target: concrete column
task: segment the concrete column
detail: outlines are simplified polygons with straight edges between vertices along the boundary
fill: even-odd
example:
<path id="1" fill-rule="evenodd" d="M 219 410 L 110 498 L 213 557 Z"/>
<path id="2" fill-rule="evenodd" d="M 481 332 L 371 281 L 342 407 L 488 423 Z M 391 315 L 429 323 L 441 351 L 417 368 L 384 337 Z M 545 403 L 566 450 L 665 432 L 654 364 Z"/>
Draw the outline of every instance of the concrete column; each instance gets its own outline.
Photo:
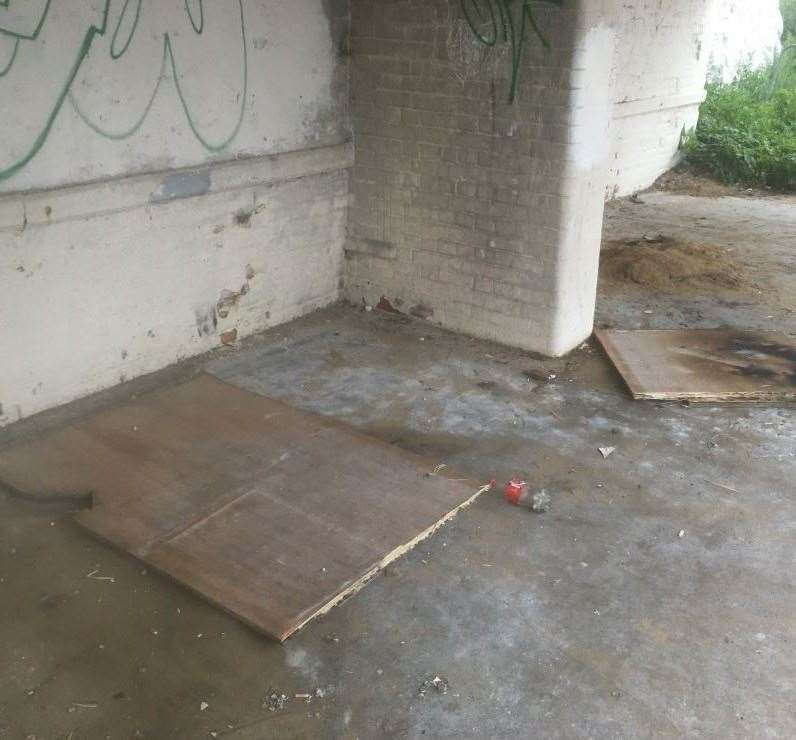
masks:
<path id="1" fill-rule="evenodd" d="M 352 0 L 352 89 L 356 151 L 347 250 L 346 293 L 351 301 L 377 303 L 383 296 L 396 308 L 456 330 L 551 355 L 564 354 L 588 336 L 592 329 L 612 105 L 610 92 L 615 33 L 603 2 L 509 3 L 492 0 Z"/>

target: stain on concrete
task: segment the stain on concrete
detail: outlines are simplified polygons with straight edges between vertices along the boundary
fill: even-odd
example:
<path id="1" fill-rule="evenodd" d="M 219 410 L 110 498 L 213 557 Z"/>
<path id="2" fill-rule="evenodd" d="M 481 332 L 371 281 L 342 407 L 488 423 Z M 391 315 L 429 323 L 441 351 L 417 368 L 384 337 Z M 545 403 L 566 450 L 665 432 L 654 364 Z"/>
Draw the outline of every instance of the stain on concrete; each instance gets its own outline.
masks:
<path id="1" fill-rule="evenodd" d="M 434 309 L 422 303 L 418 303 L 411 307 L 409 311 L 411 316 L 424 320 L 429 320 L 434 314 Z"/>
<path id="2" fill-rule="evenodd" d="M 211 178 L 209 170 L 200 172 L 177 172 L 167 176 L 149 198 L 151 203 L 169 202 L 173 200 L 194 197 L 206 194 L 211 188 Z"/>
<path id="3" fill-rule="evenodd" d="M 200 337 L 212 335 L 217 328 L 218 320 L 216 312 L 216 306 L 214 305 L 208 308 L 195 309 L 195 316 L 198 336 Z"/>
<path id="4" fill-rule="evenodd" d="M 239 209 L 234 215 L 234 220 L 235 224 L 243 228 L 250 228 L 252 219 L 254 214 L 254 209 Z"/>
<path id="5" fill-rule="evenodd" d="M 266 210 L 267 206 L 264 202 L 251 207 L 241 208 L 233 214 L 233 222 L 238 226 L 245 228 L 250 228 L 254 216 Z"/>

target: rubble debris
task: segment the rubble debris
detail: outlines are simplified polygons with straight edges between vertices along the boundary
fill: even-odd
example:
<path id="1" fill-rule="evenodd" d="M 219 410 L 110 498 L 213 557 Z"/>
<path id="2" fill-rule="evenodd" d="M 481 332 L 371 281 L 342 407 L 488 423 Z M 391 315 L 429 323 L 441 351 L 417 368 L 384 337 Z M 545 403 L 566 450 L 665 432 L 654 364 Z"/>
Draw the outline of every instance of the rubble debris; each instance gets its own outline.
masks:
<path id="1" fill-rule="evenodd" d="M 733 493 L 738 493 L 738 490 L 728 485 L 704 479 L 708 483 Z"/>
<path id="2" fill-rule="evenodd" d="M 542 490 L 533 495 L 532 500 L 531 509 L 536 513 L 544 513 L 548 511 L 550 507 L 551 501 L 550 497 L 543 488 Z"/>
<path id="3" fill-rule="evenodd" d="M 298 700 L 302 700 L 306 703 L 312 703 L 313 700 L 317 699 L 321 699 L 325 698 L 326 694 L 326 690 L 319 687 L 314 689 L 311 693 L 307 692 L 302 692 L 294 694 L 294 698 Z"/>
<path id="4" fill-rule="evenodd" d="M 378 310 L 389 313 L 400 314 L 401 312 L 393 306 L 389 300 L 385 296 L 381 296 L 380 300 L 375 307 Z"/>
<path id="5" fill-rule="evenodd" d="M 86 577 L 93 580 L 106 581 L 111 583 L 115 583 L 115 577 L 105 576 L 99 575 L 100 570 L 96 569 L 88 573 Z"/>
<path id="6" fill-rule="evenodd" d="M 545 489 L 541 489 L 532 495 L 530 495 L 527 489 L 527 482 L 517 477 L 513 477 L 506 485 L 504 492 L 506 500 L 513 505 L 526 507 L 531 509 L 534 513 L 543 513 L 549 510 L 551 502 L 551 498 Z"/>
<path id="7" fill-rule="evenodd" d="M 442 695 L 447 694 L 449 687 L 448 681 L 443 677 L 437 675 L 432 679 L 428 679 L 423 682 L 419 688 L 418 693 L 422 698 L 428 692 L 433 689 L 438 694 Z"/>
<path id="8" fill-rule="evenodd" d="M 204 701 L 203 700 L 200 704 L 200 711 L 204 712 L 205 711 L 209 708 L 209 706 L 208 702 Z"/>
<path id="9" fill-rule="evenodd" d="M 268 695 L 266 700 L 263 705 L 264 708 L 267 707 L 269 711 L 274 712 L 284 709 L 284 708 L 289 698 L 285 694 L 274 690 L 271 690 Z"/>
<path id="10" fill-rule="evenodd" d="M 549 382 L 555 379 L 557 375 L 543 368 L 541 369 L 531 369 L 522 371 L 523 373 L 529 381 L 545 382 Z"/>
<path id="11" fill-rule="evenodd" d="M 609 447 L 598 447 L 599 451 L 604 459 L 608 458 L 616 449 L 616 447 L 611 446 Z"/>
<path id="12" fill-rule="evenodd" d="M 421 303 L 419 303 L 411 307 L 409 311 L 410 315 L 421 320 L 428 320 L 434 315 L 434 309 Z"/>

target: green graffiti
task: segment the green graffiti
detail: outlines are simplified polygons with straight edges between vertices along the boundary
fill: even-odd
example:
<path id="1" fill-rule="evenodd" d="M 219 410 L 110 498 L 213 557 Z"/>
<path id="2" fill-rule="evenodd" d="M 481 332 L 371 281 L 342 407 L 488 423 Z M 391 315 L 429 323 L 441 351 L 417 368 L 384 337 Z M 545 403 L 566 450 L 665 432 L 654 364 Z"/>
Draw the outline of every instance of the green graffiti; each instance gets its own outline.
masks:
<path id="1" fill-rule="evenodd" d="M 185 8 L 193 28 L 197 34 L 201 34 L 204 27 L 204 18 L 203 5 L 201 1 L 199 3 L 199 11 L 200 19 L 198 25 L 196 22 L 192 11 L 189 4 L 189 0 L 185 0 Z"/>
<path id="2" fill-rule="evenodd" d="M 5 75 L 9 73 L 13 66 L 16 59 L 17 54 L 19 47 L 20 40 L 16 39 L 14 43 L 13 51 L 7 64 L 0 72 L 0 78 L 4 77 Z"/>
<path id="3" fill-rule="evenodd" d="M 35 21 L 33 27 L 26 32 L 2 25 L 3 16 L 0 14 L 0 33 L 20 39 L 25 40 L 35 40 L 38 36 L 44 24 L 51 5 L 51 0 L 39 0 L 41 6 L 41 10 L 38 20 Z M 5 9 L 5 12 L 10 12 L 12 0 L 0 0 L 0 9 Z"/>
<path id="4" fill-rule="evenodd" d="M 544 47 L 549 48 L 549 43 L 543 34 L 536 20 L 530 0 L 461 0 L 462 9 L 467 22 L 477 39 L 486 46 L 493 47 L 500 43 L 508 44 L 511 50 L 511 60 L 512 68 L 510 86 L 509 102 L 514 102 L 517 93 L 524 49 L 527 39 L 526 33 L 529 28 L 534 32 Z M 538 0 L 549 5 L 562 6 L 565 0 Z"/>
<path id="5" fill-rule="evenodd" d="M 122 140 L 130 137 L 138 131 L 147 119 L 167 70 L 170 69 L 175 88 L 188 124 L 195 138 L 210 152 L 217 152 L 226 148 L 238 135 L 244 119 L 248 94 L 248 55 L 243 0 L 237 0 L 241 29 L 243 86 L 236 123 L 231 133 L 219 141 L 212 141 L 200 131 L 180 83 L 170 35 L 164 32 L 161 66 L 151 94 L 141 116 L 126 130 L 112 131 L 95 124 L 81 107 L 72 93 L 72 86 L 97 36 L 104 36 L 108 30 L 111 0 L 106 0 L 100 22 L 88 28 L 71 67 L 40 132 L 26 153 L 5 169 L 0 169 L 0 180 L 11 177 L 27 165 L 42 149 L 64 104 L 68 100 L 80 119 L 94 132 L 110 140 Z M 115 62 L 119 62 L 128 50 L 138 28 L 142 12 L 142 0 L 125 0 L 111 38 L 110 57 Z M 3 16 L 0 12 L 0 34 L 16 38 L 10 60 L 4 69 L 0 70 L 0 78 L 8 74 L 17 59 L 20 40 L 36 40 L 44 26 L 52 0 L 45 0 L 40 18 L 31 34 L 23 35 L 2 27 Z M 189 0 L 185 0 L 185 9 L 192 28 L 197 35 L 203 34 L 205 29 L 203 0 L 194 0 L 197 10 L 193 10 Z M 0 0 L 0 10 L 9 7 L 10 0 Z M 126 20 L 128 27 L 123 31 Z"/>
<path id="6" fill-rule="evenodd" d="M 132 41 L 140 19 L 141 5 L 141 0 L 136 0 L 136 7 L 135 14 L 125 42 L 120 51 L 116 50 L 117 41 L 124 21 L 127 16 L 127 11 L 129 6 L 130 0 L 126 0 L 123 7 L 112 38 L 110 50 L 111 56 L 115 61 L 126 53 Z"/>

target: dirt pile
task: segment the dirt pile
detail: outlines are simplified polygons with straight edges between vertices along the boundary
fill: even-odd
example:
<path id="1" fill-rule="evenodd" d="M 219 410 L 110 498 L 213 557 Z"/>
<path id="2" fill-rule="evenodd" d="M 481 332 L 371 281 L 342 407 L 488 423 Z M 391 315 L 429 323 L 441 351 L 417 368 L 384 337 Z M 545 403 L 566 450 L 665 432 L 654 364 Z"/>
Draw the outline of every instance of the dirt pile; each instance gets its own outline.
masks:
<path id="1" fill-rule="evenodd" d="M 601 280 L 615 283 L 632 283 L 645 287 L 663 291 L 680 291 L 701 288 L 737 289 L 751 284 L 742 265 L 734 261 L 728 251 L 714 246 L 684 242 L 669 237 L 659 236 L 653 238 L 645 237 L 638 240 L 607 241 L 603 243 L 601 255 Z"/>

